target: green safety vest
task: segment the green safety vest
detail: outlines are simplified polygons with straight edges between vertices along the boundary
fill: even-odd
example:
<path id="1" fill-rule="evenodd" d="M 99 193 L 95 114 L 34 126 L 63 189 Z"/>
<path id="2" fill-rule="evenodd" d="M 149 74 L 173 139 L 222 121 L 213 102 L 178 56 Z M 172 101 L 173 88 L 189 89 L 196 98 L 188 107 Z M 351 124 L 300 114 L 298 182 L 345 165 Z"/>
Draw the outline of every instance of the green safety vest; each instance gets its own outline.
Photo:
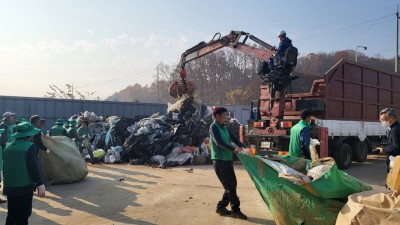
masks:
<path id="1" fill-rule="evenodd" d="M 290 133 L 289 156 L 302 157 L 304 157 L 301 148 L 301 138 L 300 134 L 303 129 L 305 128 L 309 129 L 310 128 L 309 124 L 305 121 L 304 120 L 300 120 L 296 125 L 291 128 Z"/>
<path id="2" fill-rule="evenodd" d="M 33 185 L 33 181 L 31 177 L 28 172 L 28 169 L 26 163 L 27 157 L 27 153 L 29 149 L 35 143 L 25 140 L 16 140 L 5 148 L 3 152 L 4 166 L 4 187 L 22 187 L 30 185 L 34 186 Z"/>
<path id="3" fill-rule="evenodd" d="M 51 128 L 51 133 L 50 131 L 51 136 L 63 136 L 64 134 L 65 129 L 64 128 L 62 125 L 56 125 Z"/>
<path id="4" fill-rule="evenodd" d="M 230 151 L 219 148 L 215 143 L 215 142 L 212 137 L 210 137 L 211 155 L 211 159 L 214 160 L 232 161 L 233 159 L 233 151 Z M 229 132 L 227 127 L 219 125 L 215 120 L 211 126 L 215 125 L 217 126 L 221 137 L 224 142 L 228 145 L 232 144 L 231 143 L 231 140 Z"/>

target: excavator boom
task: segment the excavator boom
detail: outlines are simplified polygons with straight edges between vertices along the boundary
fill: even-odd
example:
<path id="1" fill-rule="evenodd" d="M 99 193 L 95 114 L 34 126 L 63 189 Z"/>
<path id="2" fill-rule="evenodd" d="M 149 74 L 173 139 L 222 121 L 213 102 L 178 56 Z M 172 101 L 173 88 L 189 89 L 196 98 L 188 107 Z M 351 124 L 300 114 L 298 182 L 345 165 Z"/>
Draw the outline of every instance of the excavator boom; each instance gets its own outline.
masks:
<path id="1" fill-rule="evenodd" d="M 170 95 L 176 98 L 186 94 L 192 97 L 194 93 L 195 89 L 194 84 L 189 81 L 185 81 L 186 75 L 185 65 L 189 62 L 196 59 L 204 56 L 225 47 L 228 47 L 237 51 L 243 52 L 245 54 L 251 55 L 256 58 L 265 61 L 275 53 L 275 51 L 272 46 L 263 41 L 256 37 L 246 32 L 240 31 L 231 31 L 229 35 L 223 36 L 219 33 L 216 33 L 212 39 L 212 40 L 207 43 L 203 41 L 191 48 L 182 53 L 179 66 L 181 70 L 180 71 L 181 81 L 176 81 L 171 85 L 169 89 Z M 254 44 L 253 46 L 246 44 L 249 39 L 256 43 L 263 48 L 256 47 Z"/>

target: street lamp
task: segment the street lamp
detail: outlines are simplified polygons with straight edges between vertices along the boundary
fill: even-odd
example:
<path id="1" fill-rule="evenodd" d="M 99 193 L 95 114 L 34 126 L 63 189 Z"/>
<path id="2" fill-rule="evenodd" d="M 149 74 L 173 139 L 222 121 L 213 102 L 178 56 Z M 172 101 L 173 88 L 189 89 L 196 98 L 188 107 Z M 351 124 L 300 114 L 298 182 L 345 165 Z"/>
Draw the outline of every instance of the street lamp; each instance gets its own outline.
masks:
<path id="1" fill-rule="evenodd" d="M 367 50 L 367 47 L 365 46 L 358 46 L 356 47 L 355 56 L 355 62 L 357 62 L 357 58 L 358 48 L 364 48 L 362 49 Z"/>

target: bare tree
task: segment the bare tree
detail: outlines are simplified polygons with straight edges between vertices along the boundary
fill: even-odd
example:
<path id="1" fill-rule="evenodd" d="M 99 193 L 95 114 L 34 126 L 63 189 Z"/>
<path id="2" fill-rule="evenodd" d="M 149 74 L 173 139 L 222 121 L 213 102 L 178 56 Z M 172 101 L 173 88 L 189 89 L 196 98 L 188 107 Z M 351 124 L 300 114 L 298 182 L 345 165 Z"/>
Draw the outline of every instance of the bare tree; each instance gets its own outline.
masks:
<path id="1" fill-rule="evenodd" d="M 93 97 L 93 95 L 97 92 L 91 92 L 87 91 L 86 90 L 85 95 L 78 91 L 73 89 L 73 85 L 69 84 L 66 84 L 66 90 L 64 90 L 60 88 L 56 85 L 53 84 L 48 86 L 51 90 L 52 91 L 47 91 L 44 97 L 51 98 L 71 99 L 76 99 L 77 95 L 79 99 L 84 100 L 98 100 L 101 98 L 99 97 Z"/>

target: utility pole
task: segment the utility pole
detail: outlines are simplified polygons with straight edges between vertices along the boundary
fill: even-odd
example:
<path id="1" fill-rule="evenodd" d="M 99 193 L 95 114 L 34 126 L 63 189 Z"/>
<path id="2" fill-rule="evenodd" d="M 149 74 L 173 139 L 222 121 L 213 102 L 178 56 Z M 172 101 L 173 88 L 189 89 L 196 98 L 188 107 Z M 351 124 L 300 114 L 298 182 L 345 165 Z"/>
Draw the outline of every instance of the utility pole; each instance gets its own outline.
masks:
<path id="1" fill-rule="evenodd" d="M 396 48 L 395 65 L 395 70 L 396 74 L 398 70 L 399 58 L 399 48 L 398 44 L 399 34 L 399 5 L 397 5 L 396 22 Z"/>
<path id="2" fill-rule="evenodd" d="M 161 103 L 159 101 L 159 66 L 158 64 L 156 68 L 157 72 L 157 103 Z"/>

